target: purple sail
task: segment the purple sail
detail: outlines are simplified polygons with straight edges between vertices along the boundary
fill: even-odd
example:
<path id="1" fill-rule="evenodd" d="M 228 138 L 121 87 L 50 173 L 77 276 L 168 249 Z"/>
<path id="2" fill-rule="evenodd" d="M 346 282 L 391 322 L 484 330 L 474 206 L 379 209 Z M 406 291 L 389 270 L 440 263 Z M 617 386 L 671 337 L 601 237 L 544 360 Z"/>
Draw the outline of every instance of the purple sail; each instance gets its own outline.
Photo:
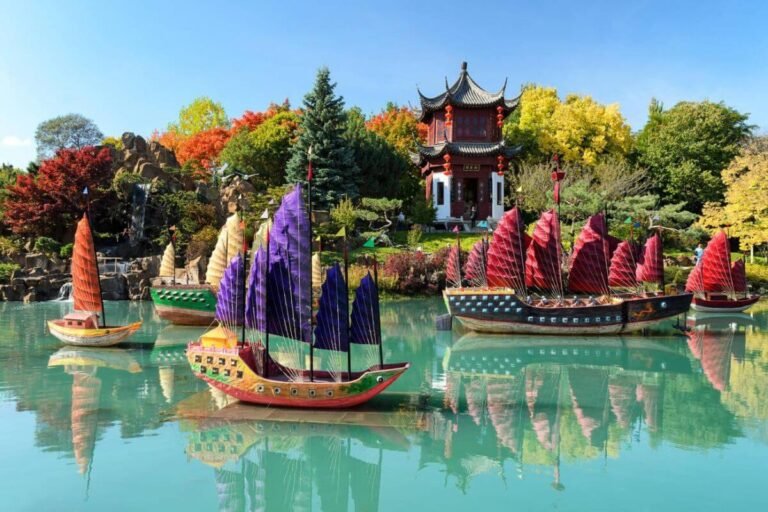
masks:
<path id="1" fill-rule="evenodd" d="M 303 198 L 301 185 L 296 185 L 293 190 L 284 196 L 280 206 L 275 214 L 273 226 L 270 232 L 269 257 L 270 264 L 268 290 L 270 306 L 275 302 L 268 315 L 268 327 L 271 333 L 311 343 L 311 326 L 310 322 L 311 308 L 311 267 L 310 226 Z M 280 314 L 280 318 L 270 318 L 272 311 Z M 273 291 L 278 292 L 277 296 L 273 295 Z"/>
<path id="2" fill-rule="evenodd" d="M 318 311 L 316 316 L 315 339 L 314 348 L 347 352 L 349 349 L 349 311 L 347 286 L 338 263 L 328 269 L 325 281 L 322 285 Z"/>
<path id="3" fill-rule="evenodd" d="M 242 254 L 238 254 L 230 262 L 226 269 L 219 285 L 219 290 L 217 296 L 216 315 L 216 319 L 226 325 L 242 325 L 243 319 L 243 310 L 245 298 L 245 291 L 243 286 L 244 268 L 244 259 Z"/>
<path id="4" fill-rule="evenodd" d="M 260 246 L 254 255 L 249 277 L 246 295 L 246 308 L 245 315 L 246 327 L 250 329 L 255 329 L 262 332 L 266 331 L 266 263 L 267 255 L 265 250 Z"/>
<path id="5" fill-rule="evenodd" d="M 374 281 L 369 272 L 361 281 L 360 285 L 357 289 L 355 295 L 352 308 L 350 338 L 350 342 L 361 344 L 381 344 L 380 316 L 379 309 L 378 291 Z"/>

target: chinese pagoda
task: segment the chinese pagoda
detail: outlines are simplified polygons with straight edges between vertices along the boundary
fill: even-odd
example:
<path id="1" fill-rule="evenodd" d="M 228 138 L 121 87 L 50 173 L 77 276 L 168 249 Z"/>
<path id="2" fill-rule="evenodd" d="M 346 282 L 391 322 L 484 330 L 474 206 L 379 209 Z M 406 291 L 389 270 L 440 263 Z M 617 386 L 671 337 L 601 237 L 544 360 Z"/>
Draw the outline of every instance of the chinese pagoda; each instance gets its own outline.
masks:
<path id="1" fill-rule="evenodd" d="M 504 212 L 504 172 L 508 169 L 510 161 L 522 148 L 505 146 L 502 135 L 503 120 L 517 107 L 519 98 L 509 100 L 504 97 L 506 82 L 498 92 L 489 92 L 480 87 L 467 72 L 467 65 L 464 61 L 457 81 L 450 87 L 446 79 L 444 92 L 434 97 L 424 96 L 419 89 L 421 109 L 419 120 L 428 125 L 427 145 L 421 146 L 413 158 L 426 182 L 426 196 L 437 209 L 437 220 L 441 222 L 457 221 L 471 219 L 473 206 L 476 220 L 499 220 Z"/>

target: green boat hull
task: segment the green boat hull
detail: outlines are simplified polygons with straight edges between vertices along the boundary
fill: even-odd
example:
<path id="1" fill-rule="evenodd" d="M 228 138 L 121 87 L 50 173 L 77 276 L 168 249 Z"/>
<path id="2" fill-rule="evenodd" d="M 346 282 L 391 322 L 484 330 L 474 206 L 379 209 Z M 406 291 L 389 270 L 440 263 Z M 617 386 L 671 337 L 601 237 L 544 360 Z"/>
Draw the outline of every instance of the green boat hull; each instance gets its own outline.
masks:
<path id="1" fill-rule="evenodd" d="M 208 326 L 214 321 L 217 298 L 212 288 L 208 285 L 174 285 L 176 286 L 153 287 L 150 292 L 156 311 L 160 317 L 177 325 L 199 325 Z"/>

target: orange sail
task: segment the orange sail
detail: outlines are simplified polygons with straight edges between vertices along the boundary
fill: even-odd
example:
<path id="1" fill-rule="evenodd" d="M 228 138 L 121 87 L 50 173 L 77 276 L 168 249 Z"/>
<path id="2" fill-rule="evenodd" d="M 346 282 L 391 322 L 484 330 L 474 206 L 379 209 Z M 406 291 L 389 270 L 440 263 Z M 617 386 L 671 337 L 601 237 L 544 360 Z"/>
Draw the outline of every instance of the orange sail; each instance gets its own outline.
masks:
<path id="1" fill-rule="evenodd" d="M 99 278 L 98 267 L 91 229 L 85 214 L 78 223 L 75 237 L 71 267 L 73 288 L 74 310 L 93 312 L 103 312 L 103 306 Z"/>

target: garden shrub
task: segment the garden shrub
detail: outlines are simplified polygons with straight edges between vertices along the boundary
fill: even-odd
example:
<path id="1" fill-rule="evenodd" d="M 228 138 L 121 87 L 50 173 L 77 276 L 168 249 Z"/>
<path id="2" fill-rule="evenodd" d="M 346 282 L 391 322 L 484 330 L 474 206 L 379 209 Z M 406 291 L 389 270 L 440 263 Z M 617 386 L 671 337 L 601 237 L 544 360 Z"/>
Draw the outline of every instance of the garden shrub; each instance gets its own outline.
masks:
<path id="1" fill-rule="evenodd" d="M 71 258 L 73 250 L 73 243 L 69 243 L 62 246 L 59 251 L 59 255 L 62 259 L 66 259 Z"/>
<path id="2" fill-rule="evenodd" d="M 21 268 L 19 265 L 14 263 L 0 263 L 0 282 L 4 283 L 8 283 L 13 272 Z"/>
<path id="3" fill-rule="evenodd" d="M 187 259 L 191 260 L 203 255 L 208 255 L 215 247 L 218 237 L 218 230 L 211 226 L 205 226 L 197 232 L 192 235 L 187 251 Z"/>
<path id="4" fill-rule="evenodd" d="M 47 237 L 38 237 L 35 242 L 33 249 L 36 252 L 40 252 L 49 255 L 54 254 L 58 254 L 61 246 L 61 244 L 55 240 L 51 238 Z"/>
<path id="5" fill-rule="evenodd" d="M 417 247 L 420 242 L 422 238 L 423 233 L 422 228 L 420 224 L 414 224 L 408 232 L 407 235 L 407 245 L 412 248 Z"/>

